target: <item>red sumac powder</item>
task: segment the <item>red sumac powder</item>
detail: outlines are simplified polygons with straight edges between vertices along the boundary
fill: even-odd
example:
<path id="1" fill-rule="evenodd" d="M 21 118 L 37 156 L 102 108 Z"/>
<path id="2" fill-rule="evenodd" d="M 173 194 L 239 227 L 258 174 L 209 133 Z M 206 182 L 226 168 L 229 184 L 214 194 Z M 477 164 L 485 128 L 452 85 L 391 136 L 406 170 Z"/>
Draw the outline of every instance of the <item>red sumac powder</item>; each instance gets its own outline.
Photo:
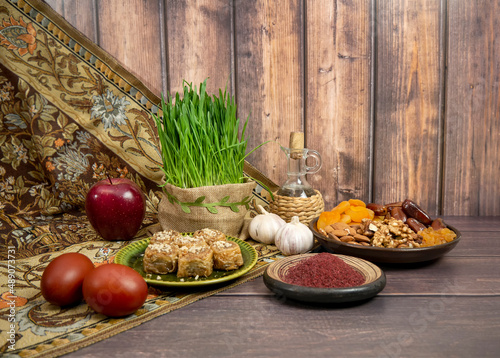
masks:
<path id="1" fill-rule="evenodd" d="M 347 264 L 341 259 L 329 253 L 320 253 L 304 260 L 289 269 L 284 278 L 284 281 L 291 284 L 310 287 L 325 288 L 354 287 L 362 284 L 366 281 L 362 275 Z"/>

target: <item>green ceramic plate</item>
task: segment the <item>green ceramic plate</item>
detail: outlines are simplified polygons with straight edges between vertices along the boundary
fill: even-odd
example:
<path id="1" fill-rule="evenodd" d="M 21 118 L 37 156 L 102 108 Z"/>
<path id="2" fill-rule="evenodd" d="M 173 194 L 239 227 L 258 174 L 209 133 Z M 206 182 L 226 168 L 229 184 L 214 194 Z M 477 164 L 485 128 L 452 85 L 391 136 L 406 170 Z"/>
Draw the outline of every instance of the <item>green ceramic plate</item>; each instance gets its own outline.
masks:
<path id="1" fill-rule="evenodd" d="M 143 258 L 145 250 L 149 243 L 149 238 L 134 242 L 126 246 L 119 251 L 115 257 L 114 262 L 118 264 L 122 264 L 130 267 L 137 271 L 145 280 L 149 284 L 159 286 L 186 287 L 192 287 L 210 285 L 232 280 L 242 276 L 254 267 L 258 259 L 258 255 L 256 251 L 251 245 L 246 242 L 236 238 L 227 236 L 227 240 L 236 242 L 240 247 L 244 262 L 243 266 L 236 270 L 227 271 L 219 270 L 214 270 L 210 276 L 205 278 L 184 278 L 183 281 L 173 273 L 161 275 L 145 273 L 143 269 Z"/>

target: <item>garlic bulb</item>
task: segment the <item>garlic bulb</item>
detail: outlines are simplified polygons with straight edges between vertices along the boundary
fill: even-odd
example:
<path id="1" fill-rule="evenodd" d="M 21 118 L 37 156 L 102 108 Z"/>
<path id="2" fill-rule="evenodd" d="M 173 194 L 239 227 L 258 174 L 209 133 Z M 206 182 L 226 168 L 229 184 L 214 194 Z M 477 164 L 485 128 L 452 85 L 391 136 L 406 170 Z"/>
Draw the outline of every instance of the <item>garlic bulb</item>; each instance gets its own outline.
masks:
<path id="1" fill-rule="evenodd" d="M 284 255 L 292 255 L 304 253 L 312 249 L 314 245 L 314 239 L 312 231 L 305 225 L 299 222 L 299 216 L 293 216 L 290 223 L 283 225 L 276 234 L 275 239 L 275 244 Z"/>
<path id="2" fill-rule="evenodd" d="M 277 215 L 273 213 L 268 213 L 262 206 L 258 205 L 258 210 L 262 213 L 254 217 L 251 221 L 248 228 L 250 237 L 255 240 L 266 244 L 270 244 L 274 243 L 275 235 L 279 228 L 283 226 L 286 222 L 282 218 Z"/>

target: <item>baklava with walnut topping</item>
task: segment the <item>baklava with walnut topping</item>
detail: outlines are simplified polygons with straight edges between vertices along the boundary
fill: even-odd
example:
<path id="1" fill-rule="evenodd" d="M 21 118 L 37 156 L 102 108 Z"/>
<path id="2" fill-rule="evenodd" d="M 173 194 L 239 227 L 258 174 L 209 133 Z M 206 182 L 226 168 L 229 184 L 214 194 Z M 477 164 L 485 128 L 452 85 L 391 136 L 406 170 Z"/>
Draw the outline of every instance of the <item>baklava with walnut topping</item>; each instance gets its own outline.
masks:
<path id="1" fill-rule="evenodd" d="M 177 267 L 178 259 L 178 248 L 176 245 L 165 243 L 152 243 L 154 244 L 149 244 L 145 251 L 143 261 L 143 265 L 144 271 L 148 273 L 163 274 L 167 274 L 176 271 Z"/>
<path id="2" fill-rule="evenodd" d="M 220 270 L 234 270 L 238 268 L 243 265 L 243 259 L 240 247 L 236 242 L 223 240 L 225 241 L 216 241 L 212 243 L 211 247 L 214 253 L 214 268 Z"/>
<path id="3" fill-rule="evenodd" d="M 176 238 L 181 237 L 180 233 L 174 230 L 165 230 L 154 233 L 150 240 L 150 244 L 161 243 L 166 243 L 171 244 Z"/>
<path id="4" fill-rule="evenodd" d="M 180 249 L 180 247 L 203 246 L 208 246 L 208 245 L 202 238 L 198 237 L 189 236 L 185 235 L 187 236 L 181 236 L 177 237 L 173 240 L 173 244 L 177 245 Z"/>
<path id="5" fill-rule="evenodd" d="M 184 246 L 179 249 L 177 277 L 207 277 L 211 275 L 213 271 L 214 262 L 213 259 L 213 251 L 207 244 L 203 245 Z"/>
<path id="6" fill-rule="evenodd" d="M 205 229 L 198 230 L 193 233 L 193 237 L 196 238 L 200 238 L 204 240 L 210 246 L 213 242 L 218 241 L 226 240 L 226 235 L 223 233 L 219 231 L 214 229 L 204 228 Z"/>

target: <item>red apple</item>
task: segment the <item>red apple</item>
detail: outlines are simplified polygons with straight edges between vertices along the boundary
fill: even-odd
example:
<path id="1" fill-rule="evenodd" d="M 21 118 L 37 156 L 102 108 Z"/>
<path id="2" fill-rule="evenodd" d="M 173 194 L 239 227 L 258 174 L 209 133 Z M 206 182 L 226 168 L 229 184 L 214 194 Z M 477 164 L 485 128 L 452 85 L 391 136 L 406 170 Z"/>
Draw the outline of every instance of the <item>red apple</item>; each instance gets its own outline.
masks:
<path id="1" fill-rule="evenodd" d="M 121 240 L 130 240 L 136 235 L 144 219 L 146 206 L 145 197 L 140 188 L 133 182 L 124 178 L 109 178 L 98 182 L 91 187 L 87 195 L 85 205 L 86 212 L 89 220 L 94 229 L 105 239 L 114 241 Z"/>

